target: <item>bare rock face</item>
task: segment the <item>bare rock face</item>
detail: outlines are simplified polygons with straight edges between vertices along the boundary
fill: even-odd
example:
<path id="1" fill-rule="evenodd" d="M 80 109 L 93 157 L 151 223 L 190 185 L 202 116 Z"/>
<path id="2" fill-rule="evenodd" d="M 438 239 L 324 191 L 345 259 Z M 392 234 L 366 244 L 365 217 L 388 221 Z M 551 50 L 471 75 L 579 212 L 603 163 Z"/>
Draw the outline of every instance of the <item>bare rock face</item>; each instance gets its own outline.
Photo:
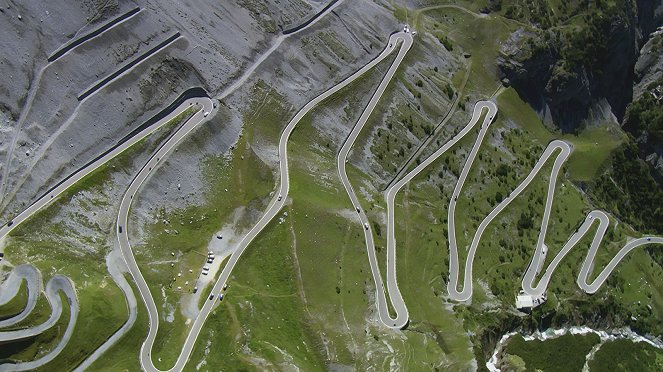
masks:
<path id="1" fill-rule="evenodd" d="M 537 110 L 548 124 L 555 124 L 563 130 L 573 131 L 584 123 L 597 103 L 603 99 L 609 103 L 613 113 L 619 121 L 623 118 L 627 106 L 632 100 L 634 68 L 643 38 L 661 18 L 660 12 L 654 10 L 660 7 L 652 2 L 639 2 L 634 6 L 627 4 L 613 15 L 594 15 L 588 27 L 576 35 L 541 30 L 534 32 L 521 30 L 515 31 L 502 47 L 498 63 L 505 83 L 510 84 Z M 592 38 L 582 41 L 590 32 Z"/>
<path id="2" fill-rule="evenodd" d="M 636 63 L 635 69 L 634 101 L 649 91 L 647 87 L 663 77 L 663 31 L 656 31 L 650 38 L 640 51 L 640 55 Z"/>
<path id="3" fill-rule="evenodd" d="M 143 2 L 94 0 L 74 2 L 57 1 L 4 5 L 0 14 L 0 30 L 8 44 L 0 61 L 0 74 L 9 77 L 7 86 L 0 87 L 0 215 L 6 218 L 21 210 L 46 190 L 99 154 L 172 102 L 185 90 L 192 87 L 202 87 L 213 97 L 220 95 L 266 52 L 275 43 L 283 43 L 254 73 L 250 80 L 227 98 L 230 111 L 228 118 L 204 146 L 214 154 L 224 153 L 235 141 L 241 129 L 240 112 L 251 93 L 250 89 L 259 78 L 267 81 L 286 95 L 287 104 L 298 107 L 355 70 L 379 53 L 390 32 L 397 28 L 398 23 L 385 8 L 373 3 L 343 3 L 310 28 L 282 40 L 283 33 L 311 19 L 327 5 L 329 1 L 279 0 L 261 2 L 242 0 L 189 4 L 158 0 Z M 145 55 L 144 59 L 83 100 L 82 92 Z M 322 44 L 310 45 L 306 41 L 324 34 L 325 40 L 334 39 L 351 58 L 345 60 L 332 48 Z M 112 25 L 53 60 L 54 52 L 109 25 Z M 194 169 L 202 155 L 198 154 L 182 160 L 182 169 Z M 173 41 L 159 46 L 176 35 Z"/>

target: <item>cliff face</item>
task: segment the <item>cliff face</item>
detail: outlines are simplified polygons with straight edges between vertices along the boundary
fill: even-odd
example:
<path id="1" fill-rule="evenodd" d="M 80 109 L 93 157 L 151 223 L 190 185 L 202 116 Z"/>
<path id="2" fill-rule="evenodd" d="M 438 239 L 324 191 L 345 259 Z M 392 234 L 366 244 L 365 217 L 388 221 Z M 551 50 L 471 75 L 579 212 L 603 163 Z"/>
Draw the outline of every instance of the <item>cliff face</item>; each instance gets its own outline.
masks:
<path id="1" fill-rule="evenodd" d="M 640 47 L 656 26 L 661 23 L 663 2 L 642 1 L 624 2 L 612 8 L 588 9 L 582 17 L 585 23 L 581 26 L 556 26 L 546 30 L 526 31 L 520 30 L 515 32 L 502 47 L 498 63 L 505 83 L 510 84 L 537 110 L 548 124 L 554 124 L 565 131 L 572 131 L 578 128 L 587 117 L 591 107 L 603 99 L 608 102 L 614 115 L 621 121 L 633 96 L 634 67 L 638 58 Z"/>
<path id="2" fill-rule="evenodd" d="M 659 185 L 663 185 L 663 31 L 656 31 L 642 49 L 635 66 L 634 101 L 629 105 L 623 126 L 625 130 L 631 134 L 638 148 L 640 157 L 649 164 L 652 175 Z"/>

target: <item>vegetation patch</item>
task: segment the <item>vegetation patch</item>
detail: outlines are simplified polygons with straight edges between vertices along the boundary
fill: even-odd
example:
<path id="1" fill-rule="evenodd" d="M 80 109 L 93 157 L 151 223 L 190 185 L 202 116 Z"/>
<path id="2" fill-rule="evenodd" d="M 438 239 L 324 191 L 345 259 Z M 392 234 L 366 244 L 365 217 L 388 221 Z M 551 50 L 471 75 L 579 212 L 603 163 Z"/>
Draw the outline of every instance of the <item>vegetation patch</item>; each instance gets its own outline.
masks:
<path id="1" fill-rule="evenodd" d="M 505 362 L 512 363 L 516 360 L 524 362 L 525 369 L 518 369 L 523 363 L 516 363 L 506 366 L 507 369 L 524 370 L 567 371 L 581 371 L 586 361 L 586 356 L 594 346 L 600 342 L 599 336 L 594 334 L 582 335 L 573 335 L 568 333 L 559 337 L 543 341 L 537 340 L 525 341 L 521 335 L 516 335 L 511 338 L 504 349 L 504 353 L 518 358 L 506 358 Z"/>
<path id="2" fill-rule="evenodd" d="M 663 351 L 645 342 L 640 342 L 636 343 L 629 340 L 617 340 L 613 341 L 608 341 L 602 344 L 589 363 L 589 367 L 590 371 L 606 371 L 610 370 L 631 371 L 658 371 L 663 370 Z"/>

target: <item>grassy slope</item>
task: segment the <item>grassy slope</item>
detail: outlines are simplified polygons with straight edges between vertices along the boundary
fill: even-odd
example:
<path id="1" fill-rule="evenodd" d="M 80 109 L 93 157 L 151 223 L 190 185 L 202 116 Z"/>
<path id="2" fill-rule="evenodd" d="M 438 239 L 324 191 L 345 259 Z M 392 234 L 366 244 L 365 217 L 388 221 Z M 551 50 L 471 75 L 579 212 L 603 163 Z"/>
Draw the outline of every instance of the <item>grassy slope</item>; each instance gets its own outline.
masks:
<path id="1" fill-rule="evenodd" d="M 17 295 L 8 302 L 1 306 L 0 307 L 0 319 L 5 319 L 13 317 L 19 314 L 24 310 L 27 305 L 28 297 L 28 292 L 26 282 L 25 280 L 21 280 L 21 283 Z"/>
<path id="2" fill-rule="evenodd" d="M 0 355 L 0 360 L 15 362 L 25 362 L 35 360 L 44 356 L 58 344 L 68 325 L 70 314 L 70 308 L 66 296 L 59 294 L 63 305 L 63 310 L 60 317 L 53 326 L 44 332 L 32 338 L 15 342 L 11 342 L 4 344 Z"/>
<path id="3" fill-rule="evenodd" d="M 546 242 L 551 248 L 547 258 L 548 263 L 591 207 L 591 202 L 568 181 L 587 181 L 597 176 L 611 153 L 625 138 L 619 128 L 607 126 L 592 127 L 576 135 L 559 135 L 546 128 L 531 109 L 510 88 L 497 95 L 499 112 L 497 121 L 490 130 L 488 137 L 506 132 L 503 143 L 516 160 L 507 156 L 499 162 L 492 161 L 496 155 L 503 158 L 504 152 L 493 145 L 494 141 L 487 138 L 480 152 L 483 156 L 474 166 L 459 203 L 465 202 L 464 213 L 459 217 L 460 239 L 469 243 L 479 222 L 495 204 L 494 197 L 498 190 L 504 195 L 526 174 L 549 141 L 555 138 L 562 138 L 573 144 L 575 150 L 565 167 L 568 177 L 563 175 L 558 184 L 551 222 Z M 486 281 L 504 305 L 509 306 L 520 285 L 520 276 L 526 268 L 538 234 L 542 205 L 547 188 L 547 176 L 545 171 L 486 231 L 486 238 L 479 248 L 475 262 L 475 277 Z M 628 312 L 642 314 L 647 312 L 636 301 L 653 302 L 653 314 L 660 314 L 660 284 L 653 280 L 661 269 L 642 251 L 635 252 L 620 265 L 612 282 L 595 296 L 580 295 L 574 282 L 588 245 L 581 244 L 562 262 L 550 285 L 551 298 L 543 314 L 557 307 L 558 311 L 572 313 L 579 307 L 582 313 L 596 307 L 607 298 L 614 297 L 617 317 L 624 321 Z M 456 9 L 444 8 L 423 12 L 418 24 L 429 30 L 439 30 L 439 36 L 448 36 L 455 48 L 469 52 L 472 56 L 472 74 L 466 90 L 484 97 L 492 94 L 498 85 L 494 71 L 494 59 L 497 42 L 505 36 L 513 23 L 493 16 L 479 19 Z M 411 189 L 419 208 L 431 202 L 441 207 L 430 213 L 430 239 L 444 245 L 447 238 L 436 234 L 437 222 L 445 224 L 448 196 L 455 183 L 453 175 L 435 182 L 444 184 L 442 195 L 424 181 L 435 178 L 439 171 L 458 172 L 474 139 L 463 141 L 459 147 L 465 148 L 446 165 L 434 164 L 431 170 L 420 175 Z M 639 236 L 622 223 L 612 228 L 597 258 L 595 275 L 624 243 L 626 235 Z M 488 319 L 478 315 L 491 296 L 485 297 L 481 288 L 475 284 L 475 300 L 480 303 L 470 308 L 478 314 L 473 317 L 465 317 L 466 327 L 480 332 L 482 328 L 495 326 L 497 317 Z M 489 171 L 505 161 L 514 169 L 504 181 L 491 182 L 494 176 L 483 181 L 481 170 Z M 516 235 L 515 223 L 521 211 L 531 211 L 535 229 Z M 467 32 L 471 29 L 491 30 L 490 38 L 481 33 Z M 638 291 L 619 290 L 617 282 L 623 287 L 638 285 Z M 443 265 L 441 279 L 446 275 L 447 265 Z M 409 208 L 404 206 L 398 213 L 406 214 Z M 482 184 L 478 187 L 471 185 L 471 180 Z M 535 321 L 542 321 L 540 314 L 536 314 Z M 399 241 L 410 239 L 407 233 Z M 397 236 L 408 229 L 402 227 Z M 481 202 L 491 198 L 493 203 Z"/>
<path id="4" fill-rule="evenodd" d="M 75 282 L 80 309 L 78 320 L 71 339 L 60 355 L 46 366 L 50 369 L 59 370 L 67 369 L 80 363 L 88 355 L 97 348 L 126 321 L 126 307 L 123 294 L 107 273 L 105 258 L 108 248 L 104 242 L 92 241 L 89 237 L 75 234 L 75 238 L 86 243 L 88 250 L 80 251 L 71 248 L 67 242 L 73 231 L 63 224 L 57 221 L 64 205 L 68 203 L 77 202 L 88 212 L 100 211 L 113 205 L 102 197 L 105 189 L 112 185 L 113 172 L 133 166 L 132 159 L 139 154 L 153 151 L 156 145 L 183 120 L 192 113 L 188 110 L 163 127 L 154 135 L 139 142 L 111 161 L 88 175 L 61 195 L 55 202 L 31 218 L 13 232 L 7 244 L 6 256 L 13 264 L 30 263 L 40 269 L 46 282 L 56 273 L 70 278 Z M 38 301 L 35 311 L 20 324 L 27 326 L 41 323 L 49 316 L 50 309 L 43 295 Z M 112 229 L 101 226 L 97 221 L 88 221 L 83 214 L 73 213 L 65 217 L 75 220 L 86 227 L 106 234 Z M 41 348 L 46 341 L 36 338 L 34 347 Z"/>
<path id="5" fill-rule="evenodd" d="M 247 251 L 236 268 L 231 287 L 222 307 L 210 319 L 201 339 L 214 339 L 214 347 L 198 343 L 190 368 L 205 360 L 204 366 L 227 366 L 253 368 L 281 366 L 292 363 L 319 370 L 322 363 L 348 365 L 362 369 L 387 363 L 395 356 L 400 360 L 410 360 L 409 367 L 420 368 L 467 363 L 471 358 L 466 339 L 458 323 L 451 319 L 447 311 L 439 312 L 442 304 L 434 301 L 412 312 L 420 319 L 405 333 L 387 331 L 378 324 L 374 307 L 374 285 L 371 277 L 360 227 L 356 222 L 340 215 L 344 209 L 352 215 L 349 202 L 336 173 L 335 159 L 340 143 L 331 143 L 324 133 L 314 126 L 319 115 L 331 115 L 342 110 L 345 114 L 342 121 L 352 126 L 364 105 L 358 102 L 368 100 L 370 91 L 380 76 L 371 77 L 372 83 L 368 87 L 365 80 L 354 84 L 300 122 L 290 141 L 291 191 L 292 204 L 285 210 L 288 214 L 281 223 L 275 221 Z M 280 337 L 272 327 L 282 325 L 284 321 L 264 322 L 261 318 L 299 320 L 290 326 L 294 331 Z M 277 244 L 265 246 L 261 240 L 276 240 Z M 284 352 L 274 353 L 269 344 L 276 346 Z M 301 347 L 308 349 L 302 358 Z M 247 313 L 261 315 L 249 317 Z M 275 278 L 274 271 L 281 273 Z"/>
<path id="6" fill-rule="evenodd" d="M 192 285 L 184 288 L 184 281 L 194 282 L 205 261 L 208 241 L 221 226 L 232 219 L 232 214 L 238 207 L 247 207 L 261 211 L 266 204 L 266 197 L 272 190 L 274 182 L 267 166 L 261 163 L 251 146 L 253 135 L 250 126 L 266 126 L 272 119 L 281 117 L 283 121 L 288 111 L 280 105 L 276 92 L 266 91 L 268 99 L 261 107 L 259 101 L 254 102 L 253 108 L 262 107 L 262 111 L 252 116 L 247 116 L 245 134 L 238 142 L 231 157 L 219 156 L 209 156 L 202 165 L 204 174 L 208 176 L 204 199 L 201 203 L 184 209 L 159 212 L 159 222 L 145 226 L 150 233 L 146 245 L 137 249 L 137 259 L 140 266 L 151 268 L 143 272 L 150 287 L 162 317 L 153 353 L 155 365 L 159 368 L 170 368 L 176 359 L 189 327 L 179 307 L 182 294 L 192 291 Z M 164 321 L 163 303 L 173 308 L 174 321 L 170 322 Z M 195 142 L 205 138 L 204 133 L 198 133 L 181 146 L 196 146 Z M 176 252 L 178 258 L 174 268 L 170 267 L 171 252 Z M 240 227 L 244 228 L 250 225 L 250 219 L 240 220 Z M 184 275 L 171 284 L 171 280 L 180 272 Z M 167 229 L 177 229 L 178 234 L 172 235 Z M 183 292 L 177 291 L 176 286 L 183 286 Z M 162 289 L 167 296 L 165 300 L 161 295 Z M 164 224 L 164 219 L 170 223 Z M 194 270 L 191 275 L 189 269 Z"/>
<path id="7" fill-rule="evenodd" d="M 586 356 L 594 345 L 598 343 L 600 339 L 597 335 L 593 334 L 585 335 L 575 335 L 567 334 L 560 337 L 544 341 L 535 340 L 531 341 L 524 341 L 520 335 L 514 336 L 508 343 L 504 350 L 507 354 L 519 356 L 524 362 L 527 370 L 564 371 L 580 371 L 585 363 Z"/>
<path id="8" fill-rule="evenodd" d="M 596 353 L 593 358 L 589 363 L 589 367 L 590 371 L 605 371 L 610 370 L 633 371 L 651 371 L 663 369 L 663 351 L 645 343 L 634 343 L 628 340 L 617 340 L 604 343 Z"/>
<path id="9" fill-rule="evenodd" d="M 149 321 L 145 307 L 140 297 L 137 297 L 138 302 L 137 317 L 133 327 L 114 345 L 95 362 L 91 365 L 90 370 L 97 371 L 136 371 L 141 369 L 139 359 L 139 352 L 147 334 Z M 135 296 L 138 296 L 138 292 L 134 284 L 130 282 Z"/>

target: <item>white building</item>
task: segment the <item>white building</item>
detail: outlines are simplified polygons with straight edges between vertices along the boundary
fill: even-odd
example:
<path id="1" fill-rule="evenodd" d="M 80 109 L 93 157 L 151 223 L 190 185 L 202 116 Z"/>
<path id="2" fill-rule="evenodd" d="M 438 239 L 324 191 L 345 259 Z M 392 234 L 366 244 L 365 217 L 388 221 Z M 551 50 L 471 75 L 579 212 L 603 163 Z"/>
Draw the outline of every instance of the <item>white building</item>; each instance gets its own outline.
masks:
<path id="1" fill-rule="evenodd" d="M 516 309 L 523 311 L 528 312 L 537 307 L 545 303 L 547 299 L 546 294 L 538 297 L 532 296 L 524 293 L 524 291 L 520 291 L 516 298 Z"/>

